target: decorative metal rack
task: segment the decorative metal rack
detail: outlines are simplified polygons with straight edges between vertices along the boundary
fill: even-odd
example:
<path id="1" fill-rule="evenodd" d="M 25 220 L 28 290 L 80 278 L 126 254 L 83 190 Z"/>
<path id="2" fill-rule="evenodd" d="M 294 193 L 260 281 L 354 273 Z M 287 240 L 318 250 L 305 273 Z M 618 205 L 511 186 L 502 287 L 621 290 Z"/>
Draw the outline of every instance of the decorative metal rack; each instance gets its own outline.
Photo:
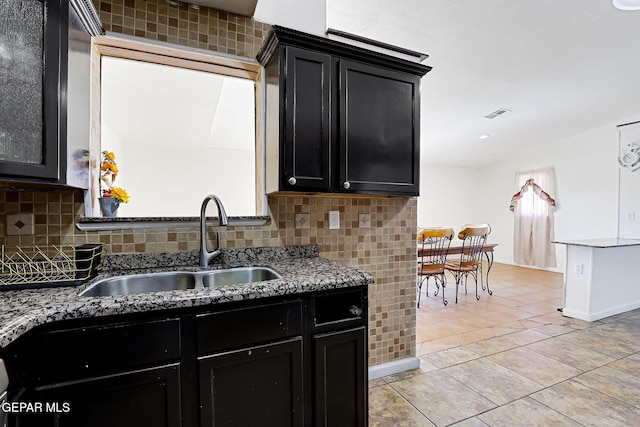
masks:
<path id="1" fill-rule="evenodd" d="M 51 246 L 41 247 L 35 246 L 26 250 L 19 247 L 9 250 L 3 245 L 0 251 L 0 289 L 13 289 L 31 287 L 42 287 L 78 284 L 96 274 L 101 268 L 101 262 L 104 250 L 103 245 L 97 244 L 89 244 L 76 246 Z"/>

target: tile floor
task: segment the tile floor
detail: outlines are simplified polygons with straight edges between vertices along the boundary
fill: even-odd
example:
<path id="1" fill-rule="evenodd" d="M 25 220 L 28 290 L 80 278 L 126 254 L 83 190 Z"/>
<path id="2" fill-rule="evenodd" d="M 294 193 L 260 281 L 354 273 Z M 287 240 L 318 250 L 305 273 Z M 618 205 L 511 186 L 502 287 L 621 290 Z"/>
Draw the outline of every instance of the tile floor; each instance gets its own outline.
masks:
<path id="1" fill-rule="evenodd" d="M 481 299 L 477 302 L 471 284 L 467 295 L 462 291 L 456 305 L 452 280 L 446 290 L 449 305 L 444 307 L 440 295 L 434 298 L 432 282 L 428 298 L 423 294 L 417 317 L 417 354 L 421 360 L 421 367 L 415 370 L 372 380 L 369 386 L 369 408 L 370 426 L 455 426 L 464 427 L 507 426 L 640 426 L 640 309 L 590 323 L 563 317 L 557 310 L 562 300 L 562 274 L 495 264 L 490 277 L 492 296 L 480 291 Z"/>

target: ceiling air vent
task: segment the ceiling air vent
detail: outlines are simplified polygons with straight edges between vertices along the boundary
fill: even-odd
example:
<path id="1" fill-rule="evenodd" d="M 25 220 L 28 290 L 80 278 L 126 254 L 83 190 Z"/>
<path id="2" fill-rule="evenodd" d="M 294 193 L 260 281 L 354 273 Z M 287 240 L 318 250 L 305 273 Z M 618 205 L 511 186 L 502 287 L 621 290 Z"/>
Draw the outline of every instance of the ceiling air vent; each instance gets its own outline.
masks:
<path id="1" fill-rule="evenodd" d="M 499 117 L 505 114 L 506 113 L 512 111 L 504 108 L 500 108 L 485 116 L 485 118 L 492 119 Z"/>

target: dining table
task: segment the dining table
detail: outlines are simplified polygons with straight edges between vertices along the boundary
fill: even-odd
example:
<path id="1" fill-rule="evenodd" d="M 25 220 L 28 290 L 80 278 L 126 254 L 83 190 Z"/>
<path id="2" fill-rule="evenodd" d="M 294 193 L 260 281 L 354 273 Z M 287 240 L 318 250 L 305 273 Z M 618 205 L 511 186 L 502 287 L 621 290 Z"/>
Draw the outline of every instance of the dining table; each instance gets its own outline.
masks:
<path id="1" fill-rule="evenodd" d="M 498 245 L 495 243 L 485 243 L 482 248 L 482 252 L 485 256 L 487 261 L 487 268 L 483 279 L 483 274 L 480 275 L 482 290 L 487 291 L 489 295 L 493 295 L 489 287 L 489 273 L 493 264 L 494 254 L 494 248 Z M 459 245 L 454 242 L 452 242 L 447 251 L 447 258 L 451 255 L 458 255 L 463 253 L 464 247 L 461 241 Z M 418 260 L 423 256 L 430 256 L 434 251 L 428 248 L 423 249 L 421 244 L 418 242 Z M 485 286 L 485 281 L 486 283 L 486 289 Z"/>

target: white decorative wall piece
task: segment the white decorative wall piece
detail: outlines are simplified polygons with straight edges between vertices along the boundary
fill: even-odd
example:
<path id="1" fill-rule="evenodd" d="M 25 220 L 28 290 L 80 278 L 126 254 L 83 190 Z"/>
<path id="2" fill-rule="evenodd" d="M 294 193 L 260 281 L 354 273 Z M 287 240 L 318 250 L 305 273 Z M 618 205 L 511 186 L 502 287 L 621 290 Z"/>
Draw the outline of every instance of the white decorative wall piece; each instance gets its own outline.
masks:
<path id="1" fill-rule="evenodd" d="M 640 168 L 640 145 L 637 143 L 628 143 L 626 146 L 622 147 L 620 156 L 618 157 L 618 161 L 621 166 L 631 171 L 634 171 Z"/>

